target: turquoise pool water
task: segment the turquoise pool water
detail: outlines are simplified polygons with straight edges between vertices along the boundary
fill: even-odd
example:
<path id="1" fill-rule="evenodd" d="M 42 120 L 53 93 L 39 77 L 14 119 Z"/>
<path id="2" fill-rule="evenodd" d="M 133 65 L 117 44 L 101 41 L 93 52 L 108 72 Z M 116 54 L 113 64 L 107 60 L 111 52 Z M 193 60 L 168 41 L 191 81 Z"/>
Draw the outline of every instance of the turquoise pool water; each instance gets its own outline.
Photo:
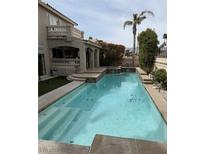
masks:
<path id="1" fill-rule="evenodd" d="M 120 137 L 140 139 L 164 142 L 166 142 L 166 137 L 167 128 L 165 123 L 150 97 L 141 82 L 138 76 L 134 73 L 123 73 L 119 74 L 106 74 L 101 80 L 96 83 L 86 83 L 67 95 L 58 100 L 43 111 L 39 113 L 39 137 L 40 139 L 57 141 L 65 143 L 70 143 L 82 145 L 91 145 L 92 142 L 96 134 L 100 134 Z"/>

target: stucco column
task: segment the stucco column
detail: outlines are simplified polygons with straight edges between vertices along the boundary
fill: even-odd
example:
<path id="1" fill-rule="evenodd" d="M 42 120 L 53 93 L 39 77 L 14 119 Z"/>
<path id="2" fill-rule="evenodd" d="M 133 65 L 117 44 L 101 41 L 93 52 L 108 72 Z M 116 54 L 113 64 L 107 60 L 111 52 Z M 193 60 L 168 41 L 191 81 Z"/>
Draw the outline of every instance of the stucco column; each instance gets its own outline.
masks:
<path id="1" fill-rule="evenodd" d="M 100 67 L 99 60 L 100 56 L 99 58 L 100 52 L 98 49 L 96 52 L 96 61 L 97 67 Z"/>
<path id="2" fill-rule="evenodd" d="M 91 51 L 91 52 L 90 56 L 91 54 L 90 63 L 91 68 L 94 68 L 94 62 L 95 64 L 94 59 L 95 59 L 94 56 L 94 51 Z"/>
<path id="3" fill-rule="evenodd" d="M 81 45 L 79 49 L 80 61 L 80 72 L 82 72 L 86 71 L 86 51 L 84 45 Z"/>

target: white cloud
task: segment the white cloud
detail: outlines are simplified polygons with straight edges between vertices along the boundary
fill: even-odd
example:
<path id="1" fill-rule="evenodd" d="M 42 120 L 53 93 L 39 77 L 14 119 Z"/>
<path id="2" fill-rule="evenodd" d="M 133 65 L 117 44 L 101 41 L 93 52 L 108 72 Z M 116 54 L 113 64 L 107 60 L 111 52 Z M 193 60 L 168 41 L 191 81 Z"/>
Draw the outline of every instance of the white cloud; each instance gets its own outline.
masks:
<path id="1" fill-rule="evenodd" d="M 155 13 L 155 17 L 151 17 L 145 20 L 138 28 L 139 32 L 148 28 L 154 28 L 158 34 L 159 39 L 161 42 L 163 33 L 166 33 L 166 0 L 154 0 L 150 1 L 146 0 L 49 0 L 47 1 L 57 9 L 69 17 L 75 20 L 79 25 L 79 29 L 85 31 L 85 36 L 91 36 L 108 41 L 115 43 L 120 43 L 126 45 L 124 46 L 132 47 L 132 28 L 127 26 L 126 30 L 123 30 L 123 25 L 124 21 L 132 19 L 132 14 L 135 12 L 139 12 L 146 9 L 151 10 Z"/>

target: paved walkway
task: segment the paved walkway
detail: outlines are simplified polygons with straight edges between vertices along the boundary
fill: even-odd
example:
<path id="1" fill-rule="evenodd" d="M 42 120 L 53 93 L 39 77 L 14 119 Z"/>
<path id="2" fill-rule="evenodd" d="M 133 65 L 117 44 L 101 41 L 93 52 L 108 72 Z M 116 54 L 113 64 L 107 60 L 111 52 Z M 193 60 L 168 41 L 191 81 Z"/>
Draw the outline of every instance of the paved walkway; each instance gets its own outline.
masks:
<path id="1" fill-rule="evenodd" d="M 84 83 L 84 81 L 74 81 L 72 82 L 71 82 L 50 92 L 45 94 L 45 95 L 40 96 L 38 99 L 38 109 L 39 113 L 41 111 L 51 104 L 58 99 L 70 92 Z"/>

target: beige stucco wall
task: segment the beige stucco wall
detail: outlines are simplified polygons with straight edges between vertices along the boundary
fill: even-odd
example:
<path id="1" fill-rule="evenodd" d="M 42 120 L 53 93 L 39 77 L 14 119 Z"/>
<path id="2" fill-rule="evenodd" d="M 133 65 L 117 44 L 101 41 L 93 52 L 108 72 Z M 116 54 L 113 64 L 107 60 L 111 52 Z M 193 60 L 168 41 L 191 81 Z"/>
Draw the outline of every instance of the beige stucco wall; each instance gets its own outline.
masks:
<path id="1" fill-rule="evenodd" d="M 37 51 L 44 54 L 45 62 L 46 74 L 49 75 L 50 67 L 50 60 L 49 56 L 50 57 L 48 49 L 47 38 L 47 30 L 46 28 L 48 21 L 47 15 L 45 10 L 39 5 L 38 8 L 38 43 L 42 45 L 43 50 L 41 51 Z"/>
<path id="2" fill-rule="evenodd" d="M 76 38 L 72 38 L 70 41 L 66 40 L 48 40 L 47 37 L 47 26 L 49 26 L 49 19 L 48 14 L 51 14 L 60 20 L 62 20 L 59 22 L 63 25 L 68 25 L 74 27 L 74 25 L 73 24 L 66 21 L 40 5 L 38 5 L 38 42 L 43 48 L 43 50 L 39 50 L 39 53 L 43 53 L 45 58 L 46 75 L 50 75 L 50 71 L 52 68 L 52 48 L 57 47 L 63 46 L 67 46 L 77 48 L 79 49 L 80 65 L 80 71 L 86 71 L 86 50 L 88 47 L 92 49 L 93 53 L 90 55 L 92 56 L 91 59 L 92 67 L 96 66 L 94 65 L 96 64 L 98 68 L 99 66 L 99 54 L 100 50 L 99 47 L 96 46 L 91 43 L 87 43 L 81 39 Z M 95 56 L 96 53 L 96 58 Z"/>
<path id="3" fill-rule="evenodd" d="M 47 26 L 49 25 L 49 21 L 48 14 L 51 14 L 60 20 L 60 23 L 63 25 L 67 25 L 74 26 L 70 23 L 69 23 L 62 19 L 57 16 L 40 5 L 38 5 L 38 44 L 40 44 L 42 46 L 43 50 L 38 51 L 39 53 L 44 54 L 45 61 L 46 75 L 48 75 L 50 74 L 51 64 L 52 53 L 50 51 L 47 38 Z"/>
<path id="4" fill-rule="evenodd" d="M 159 69 L 163 69 L 167 70 L 167 58 L 156 58 L 155 64 L 155 68 L 156 67 Z"/>

